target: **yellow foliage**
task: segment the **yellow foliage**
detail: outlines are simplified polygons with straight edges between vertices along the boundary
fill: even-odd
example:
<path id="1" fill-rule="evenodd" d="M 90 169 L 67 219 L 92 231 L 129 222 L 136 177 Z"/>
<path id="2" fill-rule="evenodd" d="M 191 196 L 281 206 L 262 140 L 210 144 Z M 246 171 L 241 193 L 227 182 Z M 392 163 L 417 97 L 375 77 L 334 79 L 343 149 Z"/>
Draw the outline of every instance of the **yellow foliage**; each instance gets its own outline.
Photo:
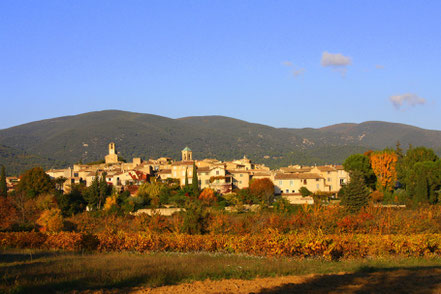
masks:
<path id="1" fill-rule="evenodd" d="M 44 210 L 36 222 L 36 223 L 41 226 L 41 231 L 58 232 L 62 230 L 63 226 L 63 219 L 62 214 L 60 209 L 56 208 L 50 208 L 52 209 Z"/>
<path id="2" fill-rule="evenodd" d="M 104 207 L 103 209 L 107 211 L 108 209 L 109 211 L 112 207 L 117 205 L 117 195 L 113 195 L 108 197 L 107 197 L 105 202 Z"/>
<path id="3" fill-rule="evenodd" d="M 395 152 L 387 150 L 383 150 L 385 151 L 375 152 L 371 153 L 370 158 L 372 168 L 374 172 L 377 177 L 377 185 L 380 190 L 385 190 L 392 191 L 395 183 L 397 179 L 396 165 L 398 158 L 397 154 Z"/>

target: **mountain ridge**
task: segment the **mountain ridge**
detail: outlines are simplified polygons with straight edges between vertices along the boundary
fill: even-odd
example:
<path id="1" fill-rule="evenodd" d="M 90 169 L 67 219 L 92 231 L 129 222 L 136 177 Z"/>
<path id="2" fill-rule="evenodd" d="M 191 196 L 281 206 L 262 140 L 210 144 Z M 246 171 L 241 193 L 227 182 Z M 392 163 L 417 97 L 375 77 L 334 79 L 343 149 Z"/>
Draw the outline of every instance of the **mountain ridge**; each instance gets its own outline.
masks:
<path id="1" fill-rule="evenodd" d="M 76 162 L 89 162 L 102 159 L 107 152 L 107 144 L 111 141 L 115 142 L 122 156 L 129 160 L 133 157 L 152 158 L 167 156 L 178 159 L 182 148 L 188 145 L 193 150 L 195 158 L 215 157 L 221 160 L 229 160 L 241 157 L 245 154 L 253 160 L 274 167 L 292 164 L 312 164 L 341 163 L 349 155 L 356 152 L 394 147 L 399 140 L 404 148 L 409 144 L 427 146 L 439 153 L 441 149 L 441 131 L 424 129 L 404 124 L 376 121 L 369 121 L 358 124 L 352 123 L 336 124 L 319 128 L 278 128 L 219 115 L 199 116 L 190 116 L 172 119 L 164 116 L 117 110 L 103 110 L 40 120 L 0 130 L 0 145 L 4 146 L 4 152 L 0 154 L 0 164 L 7 164 L 10 173 L 20 173 L 27 164 L 24 159 L 32 156 L 33 162 L 46 168 L 70 165 Z M 17 156 L 20 152 L 26 156 Z"/>

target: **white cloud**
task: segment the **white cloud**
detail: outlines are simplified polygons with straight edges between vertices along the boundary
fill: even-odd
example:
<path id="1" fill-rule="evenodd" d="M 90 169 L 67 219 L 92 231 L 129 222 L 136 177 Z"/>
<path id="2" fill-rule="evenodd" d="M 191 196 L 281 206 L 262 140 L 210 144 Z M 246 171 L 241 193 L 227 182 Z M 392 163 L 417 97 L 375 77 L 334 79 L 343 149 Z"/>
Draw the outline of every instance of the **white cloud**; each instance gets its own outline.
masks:
<path id="1" fill-rule="evenodd" d="M 401 107 L 406 105 L 406 104 L 410 106 L 423 105 L 426 103 L 426 99 L 422 98 L 415 94 L 410 93 L 406 93 L 406 94 L 390 96 L 389 99 L 396 109 L 400 109 Z"/>
<path id="2" fill-rule="evenodd" d="M 352 62 L 351 58 L 338 53 L 333 54 L 326 51 L 322 53 L 321 64 L 324 67 L 329 67 L 327 66 L 334 67 L 344 67 L 352 64 Z"/>
<path id="3" fill-rule="evenodd" d="M 376 66 L 375 64 L 375 68 L 378 69 L 382 69 L 386 68 L 382 65 L 377 64 Z"/>
<path id="4" fill-rule="evenodd" d="M 294 70 L 293 73 L 294 77 L 297 77 L 304 74 L 305 70 L 305 68 L 299 68 L 298 70 Z"/>

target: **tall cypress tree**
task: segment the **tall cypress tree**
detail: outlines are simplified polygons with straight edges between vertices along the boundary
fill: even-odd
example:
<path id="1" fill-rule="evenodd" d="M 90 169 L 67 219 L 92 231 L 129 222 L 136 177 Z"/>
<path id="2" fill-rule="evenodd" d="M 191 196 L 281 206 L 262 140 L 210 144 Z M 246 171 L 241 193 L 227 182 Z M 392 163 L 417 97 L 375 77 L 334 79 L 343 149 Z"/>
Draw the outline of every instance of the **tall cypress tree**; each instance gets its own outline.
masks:
<path id="1" fill-rule="evenodd" d="M 196 198 L 199 194 L 199 185 L 197 173 L 197 169 L 195 163 L 193 163 L 193 167 L 192 184 L 192 190 L 195 197 L 196 195 Z"/>
<path id="2" fill-rule="evenodd" d="M 7 195 L 7 191 L 6 176 L 5 167 L 2 165 L 0 176 L 0 196 L 6 197 Z"/>
<path id="3" fill-rule="evenodd" d="M 107 173 L 105 172 L 104 172 L 99 182 L 99 195 L 98 208 L 101 208 L 102 204 L 105 203 L 106 196 L 108 195 L 108 186 L 106 180 Z"/>
<path id="4" fill-rule="evenodd" d="M 369 196 L 369 190 L 365 183 L 363 174 L 359 171 L 353 171 L 350 175 L 350 181 L 344 188 L 344 192 L 341 200 L 341 204 L 347 207 L 349 211 L 354 212 L 358 212 L 362 208 L 368 204 Z"/>
<path id="5" fill-rule="evenodd" d="M 88 187 L 84 197 L 87 202 L 90 209 L 96 209 L 99 201 L 99 176 L 97 171 L 91 185 L 91 186 Z"/>

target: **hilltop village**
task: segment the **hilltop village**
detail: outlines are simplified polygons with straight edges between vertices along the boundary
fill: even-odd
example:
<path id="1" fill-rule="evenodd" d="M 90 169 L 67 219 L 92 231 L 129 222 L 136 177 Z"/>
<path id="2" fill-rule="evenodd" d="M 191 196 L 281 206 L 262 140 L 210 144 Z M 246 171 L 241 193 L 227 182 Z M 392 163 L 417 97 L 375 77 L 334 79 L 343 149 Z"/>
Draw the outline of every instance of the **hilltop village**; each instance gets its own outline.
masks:
<path id="1" fill-rule="evenodd" d="M 188 184 L 192 184 L 193 174 L 193 165 L 195 165 L 200 189 L 209 188 L 222 194 L 230 193 L 236 189 L 248 188 L 251 180 L 266 178 L 270 179 L 274 184 L 276 195 L 282 195 L 292 202 L 298 202 L 300 194 L 300 188 L 305 187 L 312 192 L 326 192 L 330 194 L 337 193 L 343 184 L 348 182 L 350 176 L 341 165 L 311 166 L 294 165 L 273 170 L 262 164 L 253 163 L 245 156 L 241 159 L 225 162 L 215 159 L 193 160 L 193 153 L 189 147 L 185 147 L 182 151 L 182 160 L 174 161 L 168 157 L 164 157 L 144 161 L 139 158 L 133 158 L 132 162 L 124 162 L 119 160 L 118 154 L 115 143 L 109 143 L 108 152 L 103 163 L 87 164 L 76 164 L 72 167 L 64 169 L 52 169 L 45 172 L 53 178 L 67 178 L 62 187 L 64 192 L 68 193 L 72 184 L 85 183 L 88 187 L 96 177 L 105 174 L 107 182 L 120 191 L 129 190 L 131 194 L 135 194 L 138 186 L 142 183 L 154 179 L 161 181 L 177 181 L 182 187 L 187 179 Z M 302 199 L 309 204 L 313 199 Z"/>

